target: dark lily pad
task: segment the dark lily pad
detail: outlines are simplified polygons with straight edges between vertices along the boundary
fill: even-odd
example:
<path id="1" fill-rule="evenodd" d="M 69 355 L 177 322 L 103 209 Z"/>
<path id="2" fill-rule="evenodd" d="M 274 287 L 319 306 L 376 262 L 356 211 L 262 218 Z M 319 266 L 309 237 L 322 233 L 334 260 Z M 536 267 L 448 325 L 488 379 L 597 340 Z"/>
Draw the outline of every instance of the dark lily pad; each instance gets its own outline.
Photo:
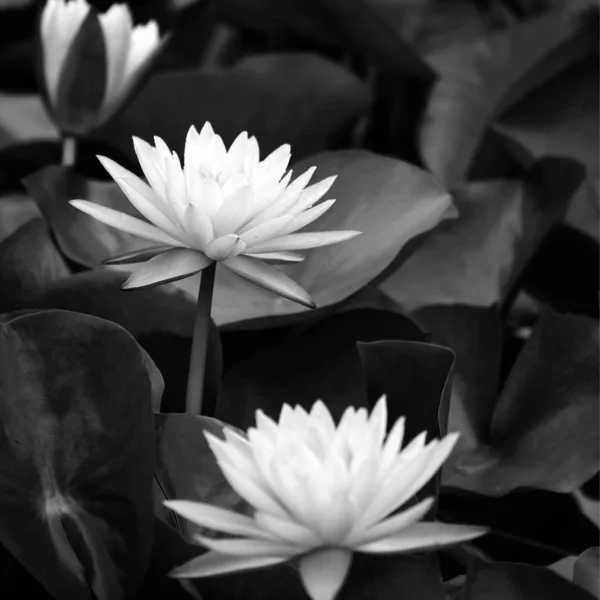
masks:
<path id="1" fill-rule="evenodd" d="M 334 419 L 338 419 L 347 406 L 368 406 L 360 360 L 356 347 L 356 341 L 377 341 L 382 339 L 422 341 L 426 338 L 416 325 L 407 317 L 389 312 L 364 309 L 338 314 L 322 321 L 305 330 L 298 330 L 282 342 L 255 356 L 239 363 L 228 371 L 223 379 L 215 417 L 242 428 L 246 428 L 255 423 L 255 410 L 260 409 L 273 418 L 277 419 L 283 403 L 310 408 L 317 399 L 322 399 L 332 413 Z"/>
<path id="2" fill-rule="evenodd" d="M 153 432 L 151 407 L 162 391 L 160 376 L 153 364 L 129 334 L 116 325 L 94 317 L 59 311 L 46 311 L 19 317 L 0 326 L 0 410 L 2 414 L 0 443 L 1 501 L 0 541 L 55 597 L 107 600 L 130 598 L 141 582 L 149 559 L 153 532 L 152 496 Z"/>
<path id="3" fill-rule="evenodd" d="M 88 268 L 97 268 L 103 260 L 132 251 L 147 248 L 153 244 L 147 241 L 105 225 L 69 204 L 70 199 L 84 199 L 139 217 L 139 213 L 132 205 L 114 182 L 103 182 L 84 179 L 70 169 L 60 166 L 53 166 L 42 170 L 24 179 L 26 189 L 37 203 L 50 225 L 62 253 L 72 261 Z"/>
<path id="4" fill-rule="evenodd" d="M 491 423 L 489 445 L 465 452 L 454 466 L 460 476 L 456 485 L 490 495 L 502 495 L 520 487 L 532 487 L 566 493 L 577 489 L 597 472 L 600 455 L 598 426 L 599 410 L 598 322 L 587 317 L 561 315 L 548 310 L 540 318 L 511 372 L 496 406 Z"/>
<path id="5" fill-rule="evenodd" d="M 183 412 L 185 407 L 185 393 L 189 364 L 195 310 L 194 303 L 182 292 L 170 285 L 149 289 L 123 291 L 121 287 L 127 275 L 118 271 L 102 270 L 81 273 L 54 282 L 22 296 L 15 303 L 19 309 L 62 309 L 96 316 L 119 324 L 133 335 L 155 361 L 165 380 L 165 392 L 162 399 L 162 406 L 157 405 L 154 409 L 170 412 Z M 209 349 L 207 361 L 207 376 L 204 400 L 205 409 L 209 415 L 213 412 L 219 388 L 222 367 L 220 341 L 216 326 L 212 322 L 209 333 Z"/>
<path id="6" fill-rule="evenodd" d="M 551 14 L 528 20 L 472 42 L 442 48 L 427 57 L 440 76 L 434 87 L 426 111 L 420 135 L 420 147 L 424 162 L 443 183 L 452 187 L 464 181 L 484 133 L 498 114 L 541 83 L 583 57 L 596 51 L 596 34 L 591 18 L 587 24 L 582 20 L 556 12 Z"/>
<path id="7" fill-rule="evenodd" d="M 445 596 L 441 578 L 435 556 L 431 554 L 424 556 L 371 556 L 363 554 L 355 554 L 349 575 L 339 594 L 339 600 L 359 600 L 370 597 L 374 600 L 395 600 L 406 597 L 422 600 L 444 600 Z"/>
<path id="8" fill-rule="evenodd" d="M 456 362 L 453 372 L 452 391 L 449 416 L 449 430 L 461 432 L 459 447 L 475 446 L 488 440 L 491 421 L 500 386 L 500 372 L 503 344 L 503 332 L 499 310 L 495 307 L 486 308 L 461 305 L 440 305 L 424 307 L 411 315 L 421 327 L 432 335 L 432 341 L 450 348 L 456 354 Z"/>
<path id="9" fill-rule="evenodd" d="M 246 58 L 228 70 L 210 73 L 195 70 L 163 73 L 154 76 L 122 114 L 97 133 L 99 138 L 114 145 L 135 160 L 131 135 L 150 141 L 157 135 L 181 156 L 186 134 L 191 125 L 201 128 L 208 120 L 228 146 L 242 130 L 256 136 L 263 156 L 285 143 L 291 144 L 295 159 L 326 149 L 329 137 L 366 110 L 369 100 L 367 90 L 359 79 L 340 66 L 316 55 L 306 54 L 275 54 Z"/>
<path id="10" fill-rule="evenodd" d="M 0 243 L 0 287 L 3 291 L 0 300 L 0 312 L 8 312 L 21 308 L 20 303 L 23 297 L 36 293 L 50 283 L 68 276 L 71 272 L 51 238 L 47 223 L 42 219 L 37 218 L 28 222 Z"/>
<path id="11" fill-rule="evenodd" d="M 585 170 L 580 164 L 570 159 L 549 157 L 537 162 L 523 179 L 503 179 L 468 183 L 455 191 L 454 198 L 459 214 L 458 218 L 443 224 L 418 248 L 398 270 L 381 285 L 381 289 L 406 310 L 413 311 L 425 306 L 461 304 L 484 307 L 505 303 L 524 267 L 554 225 L 565 215 L 572 197 L 584 180 Z"/>
<path id="12" fill-rule="evenodd" d="M 546 568 L 514 563 L 500 562 L 489 563 L 477 562 L 470 567 L 465 592 L 460 596 L 461 600 L 592 600 L 594 596 Z"/>

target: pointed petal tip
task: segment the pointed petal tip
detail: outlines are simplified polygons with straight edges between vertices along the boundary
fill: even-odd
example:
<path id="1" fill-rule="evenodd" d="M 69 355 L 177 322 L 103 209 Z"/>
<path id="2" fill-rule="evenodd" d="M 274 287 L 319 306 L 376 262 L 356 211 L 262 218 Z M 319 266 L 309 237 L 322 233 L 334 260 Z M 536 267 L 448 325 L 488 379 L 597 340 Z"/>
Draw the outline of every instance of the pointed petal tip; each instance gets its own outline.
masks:
<path id="1" fill-rule="evenodd" d="M 150 283 L 144 284 L 136 284 L 131 281 L 136 273 L 133 273 L 128 280 L 127 280 L 122 284 L 121 289 L 124 291 L 130 291 L 137 290 L 148 289 L 174 282 L 186 278 L 191 277 L 198 273 L 192 273 L 181 276 L 171 277 L 158 281 L 154 281 Z"/>
<path id="2" fill-rule="evenodd" d="M 317 307 L 317 305 L 315 301 L 310 297 L 309 297 L 307 302 L 304 305 L 311 309 L 316 309 Z"/>
<path id="3" fill-rule="evenodd" d="M 329 548 L 309 553 L 300 559 L 299 566 L 301 579 L 306 591 L 312 600 L 334 600 L 341 588 L 349 571 L 352 558 L 352 551 L 340 548 Z"/>

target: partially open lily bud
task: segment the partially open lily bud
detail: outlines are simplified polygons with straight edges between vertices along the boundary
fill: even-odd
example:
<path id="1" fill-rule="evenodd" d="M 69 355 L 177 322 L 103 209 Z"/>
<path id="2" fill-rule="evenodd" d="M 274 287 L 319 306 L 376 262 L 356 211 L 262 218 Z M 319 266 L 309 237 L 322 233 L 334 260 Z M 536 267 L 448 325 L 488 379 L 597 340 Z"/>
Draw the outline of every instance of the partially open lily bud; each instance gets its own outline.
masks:
<path id="1" fill-rule="evenodd" d="M 161 41 L 157 24 L 153 21 L 141 26 L 134 26 L 129 8 L 124 4 L 113 4 L 106 13 L 99 13 L 84 0 L 47 0 L 41 16 L 40 27 L 41 43 L 43 51 L 43 82 L 47 107 L 57 126 L 65 134 L 75 135 L 85 133 L 98 126 L 108 119 L 128 97 L 155 57 Z"/>

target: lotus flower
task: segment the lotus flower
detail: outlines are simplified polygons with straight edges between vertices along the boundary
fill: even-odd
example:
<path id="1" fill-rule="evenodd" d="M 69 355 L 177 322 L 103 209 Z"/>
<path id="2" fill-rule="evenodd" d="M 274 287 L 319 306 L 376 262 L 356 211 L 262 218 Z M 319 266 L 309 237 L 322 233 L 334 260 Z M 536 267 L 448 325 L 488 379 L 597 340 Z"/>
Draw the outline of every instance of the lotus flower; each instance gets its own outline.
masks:
<path id="1" fill-rule="evenodd" d="M 248 429 L 248 439 L 226 428 L 224 441 L 205 431 L 205 435 L 224 475 L 234 490 L 255 509 L 253 518 L 201 502 L 169 501 L 164 504 L 180 515 L 203 527 L 235 536 L 231 539 L 212 539 L 198 534 L 195 539 L 210 551 L 176 569 L 172 576 L 183 578 L 201 577 L 273 565 L 298 557 L 300 576 L 312 600 L 332 600 L 341 586 L 349 569 L 353 552 L 377 554 L 416 552 L 467 541 L 486 533 L 484 528 L 422 521 L 434 504 L 433 497 L 406 506 L 440 468 L 450 453 L 458 437 L 456 433 L 425 444 L 426 433 L 421 433 L 400 451 L 404 435 L 404 418 L 399 419 L 386 437 L 387 419 L 386 400 L 382 396 L 369 417 L 365 409 L 348 408 L 336 426 L 326 406 L 318 400 L 309 413 L 300 407 L 283 406 L 278 424 L 257 410 L 255 428 Z"/>
<path id="2" fill-rule="evenodd" d="M 319 217 L 333 205 L 334 199 L 315 204 L 333 185 L 335 176 L 306 187 L 316 168 L 309 169 L 290 183 L 292 172 L 286 171 L 290 158 L 290 145 L 283 145 L 261 161 L 257 140 L 242 132 L 227 150 L 220 136 L 216 134 L 207 122 L 199 133 L 191 126 L 186 138 L 183 169 L 176 153 L 170 151 L 161 138 L 155 138 L 155 147 L 134 137 L 134 148 L 149 185 L 107 157 L 98 158 L 134 206 L 150 223 L 84 200 L 71 200 L 72 205 L 106 224 L 161 245 L 106 262 L 114 264 L 146 260 L 124 284 L 124 288 L 147 287 L 192 276 L 216 261 L 243 278 L 287 298 L 310 307 L 315 305 L 308 293 L 282 272 L 264 261 L 271 260 L 295 262 L 304 258 L 294 251 L 341 242 L 357 235 L 357 231 L 311 232 L 294 233 Z"/>
<path id="3" fill-rule="evenodd" d="M 133 27 L 132 16 L 126 4 L 113 4 L 106 13 L 99 14 L 84 0 L 47 0 L 41 16 L 40 29 L 43 52 L 43 70 L 47 101 L 53 117 L 62 131 L 71 134 L 85 133 L 108 119 L 129 95 L 132 89 L 149 65 L 161 42 L 156 21 L 150 21 L 146 25 Z M 90 56 L 103 62 L 103 69 L 94 64 L 98 71 L 90 74 Z M 103 85 L 93 85 L 89 82 L 95 78 L 103 79 Z M 98 43 L 103 50 L 98 52 Z"/>

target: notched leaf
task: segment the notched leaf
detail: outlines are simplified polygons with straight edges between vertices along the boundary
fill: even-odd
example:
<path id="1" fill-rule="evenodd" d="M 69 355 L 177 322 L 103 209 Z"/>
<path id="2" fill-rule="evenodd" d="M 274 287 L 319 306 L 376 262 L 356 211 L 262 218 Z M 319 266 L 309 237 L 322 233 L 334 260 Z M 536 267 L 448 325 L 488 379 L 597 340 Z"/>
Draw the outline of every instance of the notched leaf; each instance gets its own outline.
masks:
<path id="1" fill-rule="evenodd" d="M 161 375 L 130 335 L 119 326 L 93 317 L 60 311 L 42 311 L 13 318 L 0 326 L 0 532 L 0 541 L 55 598 L 118 600 L 132 597 L 144 576 L 152 544 L 153 522 L 151 491 L 154 447 L 151 406 L 154 397 L 162 391 Z"/>

